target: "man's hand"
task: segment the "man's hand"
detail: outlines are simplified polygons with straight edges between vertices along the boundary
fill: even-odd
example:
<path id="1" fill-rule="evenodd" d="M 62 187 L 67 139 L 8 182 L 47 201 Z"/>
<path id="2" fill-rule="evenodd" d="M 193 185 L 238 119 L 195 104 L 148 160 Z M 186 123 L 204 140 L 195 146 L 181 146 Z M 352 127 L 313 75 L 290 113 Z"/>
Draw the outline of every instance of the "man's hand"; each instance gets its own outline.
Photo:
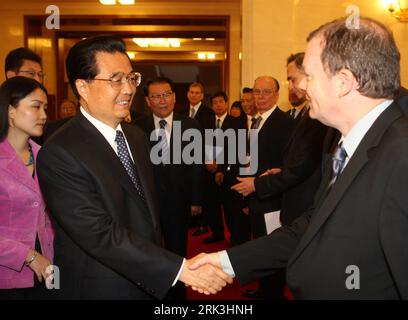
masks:
<path id="1" fill-rule="evenodd" d="M 263 174 L 259 175 L 261 176 L 265 176 L 267 175 L 280 173 L 282 170 L 279 168 L 274 168 L 266 170 Z"/>
<path id="2" fill-rule="evenodd" d="M 218 263 L 219 267 L 215 267 L 214 265 L 210 264 L 206 264 L 202 261 L 207 261 L 204 254 L 202 253 L 191 259 L 186 260 L 179 278 L 179 280 L 186 284 L 187 286 L 191 286 L 193 290 L 203 293 L 207 295 L 211 294 L 215 294 L 221 290 L 227 283 L 232 283 L 232 278 L 222 270 L 220 264 Z"/>
<path id="3" fill-rule="evenodd" d="M 215 173 L 217 171 L 217 167 L 218 167 L 216 163 L 214 162 L 210 163 L 206 163 L 205 165 L 208 172 L 209 171 L 211 173 Z"/>
<path id="4" fill-rule="evenodd" d="M 200 215 L 202 212 L 202 206 L 196 206 L 192 205 L 191 208 L 191 215 L 194 216 Z"/>
<path id="5" fill-rule="evenodd" d="M 221 172 L 217 172 L 215 175 L 215 181 L 217 185 L 221 186 L 222 182 L 223 184 L 224 174 Z"/>
<path id="6" fill-rule="evenodd" d="M 247 207 L 245 207 L 241 210 L 243 211 L 245 215 L 249 215 L 249 208 Z"/>
<path id="7" fill-rule="evenodd" d="M 236 184 L 230 188 L 245 196 L 247 196 L 252 193 L 255 192 L 255 186 L 254 182 L 255 178 L 254 177 L 242 178 L 237 177 L 237 180 L 241 182 L 237 184 Z"/>

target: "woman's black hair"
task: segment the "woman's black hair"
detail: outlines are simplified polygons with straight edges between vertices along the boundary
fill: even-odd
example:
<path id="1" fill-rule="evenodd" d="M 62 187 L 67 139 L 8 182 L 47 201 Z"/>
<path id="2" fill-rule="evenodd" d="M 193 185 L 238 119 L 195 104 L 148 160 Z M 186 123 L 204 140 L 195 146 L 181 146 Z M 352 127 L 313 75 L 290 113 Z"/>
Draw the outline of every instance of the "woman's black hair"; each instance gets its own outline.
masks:
<path id="1" fill-rule="evenodd" d="M 0 87 L 0 143 L 6 138 L 9 128 L 9 106 L 17 107 L 20 101 L 37 89 L 41 89 L 47 95 L 47 91 L 43 85 L 37 81 L 33 79 L 25 77 L 18 76 L 9 79 L 4 82 Z"/>

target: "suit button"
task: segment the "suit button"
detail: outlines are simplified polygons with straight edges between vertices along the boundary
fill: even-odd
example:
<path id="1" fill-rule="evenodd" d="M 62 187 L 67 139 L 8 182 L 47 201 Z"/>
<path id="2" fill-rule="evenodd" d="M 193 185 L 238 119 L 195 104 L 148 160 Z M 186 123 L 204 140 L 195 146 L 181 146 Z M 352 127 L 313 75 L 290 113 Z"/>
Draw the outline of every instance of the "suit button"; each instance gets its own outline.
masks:
<path id="1" fill-rule="evenodd" d="M 33 205 L 33 207 L 38 207 L 39 205 L 39 203 L 38 202 L 34 202 Z"/>

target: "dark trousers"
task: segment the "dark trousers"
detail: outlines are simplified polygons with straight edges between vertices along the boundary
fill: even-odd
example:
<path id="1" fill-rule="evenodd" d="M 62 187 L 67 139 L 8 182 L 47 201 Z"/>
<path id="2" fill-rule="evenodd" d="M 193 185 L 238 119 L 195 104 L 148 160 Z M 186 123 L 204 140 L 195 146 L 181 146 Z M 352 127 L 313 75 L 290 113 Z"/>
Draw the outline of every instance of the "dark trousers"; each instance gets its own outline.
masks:
<path id="1" fill-rule="evenodd" d="M 238 192 L 231 190 L 229 183 L 225 185 L 223 183 L 222 188 L 222 202 L 223 204 L 225 221 L 231 236 L 230 235 L 230 239 L 231 245 L 238 245 L 250 240 L 251 238 L 251 230 L 249 216 L 243 212 L 243 208 L 247 206 L 242 196 Z"/>
<path id="2" fill-rule="evenodd" d="M 215 236 L 224 237 L 224 228 L 222 212 L 221 191 L 220 187 L 215 183 L 215 175 L 206 171 L 205 178 L 205 190 L 203 210 L 203 214 L 206 221 L 211 230 Z"/>
<path id="3" fill-rule="evenodd" d="M 53 294 L 54 290 L 50 290 L 46 288 L 44 281 L 41 284 L 38 280 L 36 276 L 34 276 L 34 286 L 29 288 L 2 289 L 0 289 L 0 300 L 49 300 L 53 299 Z"/>
<path id="4" fill-rule="evenodd" d="M 272 275 L 259 279 L 259 287 L 260 293 L 265 300 L 284 300 L 284 294 L 286 282 L 286 276 L 285 269 L 283 269 L 278 271 Z M 252 234 L 254 239 L 263 236 L 267 234 L 265 222 L 264 218 L 264 214 L 259 212 L 255 212 L 250 210 L 251 223 L 252 229 Z"/>

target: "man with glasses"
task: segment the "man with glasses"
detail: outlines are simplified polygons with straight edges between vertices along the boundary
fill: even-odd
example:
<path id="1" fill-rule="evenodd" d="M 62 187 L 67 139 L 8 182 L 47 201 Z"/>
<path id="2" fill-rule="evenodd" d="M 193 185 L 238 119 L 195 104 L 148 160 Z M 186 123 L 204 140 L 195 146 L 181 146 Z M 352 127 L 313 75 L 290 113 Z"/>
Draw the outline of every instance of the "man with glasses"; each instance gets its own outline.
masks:
<path id="1" fill-rule="evenodd" d="M 41 57 L 34 52 L 29 49 L 22 47 L 20 47 L 9 52 L 5 60 L 5 74 L 7 79 L 17 76 L 22 76 L 34 79 L 43 84 L 44 76 L 42 66 L 42 62 Z"/>
<path id="2" fill-rule="evenodd" d="M 162 228 L 165 248 L 181 256 L 186 256 L 187 252 L 188 226 L 191 215 L 201 214 L 202 196 L 202 181 L 203 167 L 201 163 L 186 164 L 181 156 L 182 149 L 193 141 L 191 137 L 189 141 L 182 141 L 182 136 L 186 130 L 193 129 L 199 132 L 199 124 L 193 119 L 173 112 L 175 107 L 176 97 L 174 90 L 174 85 L 170 78 L 158 77 L 148 81 L 144 89 L 145 100 L 152 113 L 152 115 L 135 120 L 135 124 L 141 127 L 146 134 L 150 141 L 151 159 L 154 165 L 154 172 L 159 203 L 161 228 Z M 166 299 L 186 299 L 186 289 L 183 283 L 179 283 L 167 294 Z M 153 161 L 156 155 L 159 161 Z M 175 160 L 179 155 L 181 161 Z M 179 152 L 177 156 L 172 153 Z"/>
<path id="3" fill-rule="evenodd" d="M 277 80 L 270 76 L 260 76 L 255 81 L 253 88 L 253 94 L 256 108 L 260 114 L 251 128 L 258 130 L 257 138 L 258 146 L 258 155 L 251 154 L 251 161 L 257 161 L 257 171 L 254 175 L 255 177 L 261 175 L 270 168 L 280 168 L 282 165 L 284 150 L 295 124 L 293 119 L 286 113 L 280 110 L 277 104 L 279 97 L 279 84 Z M 281 193 L 265 198 L 261 198 L 255 193 L 248 195 L 248 204 L 253 238 L 257 238 L 267 234 L 265 219 L 265 214 L 281 210 Z M 282 272 L 269 278 L 269 279 L 264 278 L 259 281 L 259 291 L 249 290 L 244 292 L 244 295 L 251 298 L 280 299 L 284 299 L 284 293 L 282 289 L 282 284 L 285 280 L 283 270 Z"/>
<path id="4" fill-rule="evenodd" d="M 207 293 L 215 293 L 231 279 L 217 268 L 205 269 L 195 272 L 189 270 L 190 261 L 162 248 L 158 204 L 155 191 L 153 171 L 150 163 L 148 141 L 141 130 L 122 121 L 128 116 L 131 101 L 141 80 L 141 75 L 133 71 L 123 40 L 113 36 L 99 36 L 85 39 L 75 44 L 69 51 L 66 62 L 67 75 L 72 88 L 81 105 L 79 113 L 46 142 L 39 155 L 37 168 L 41 187 L 53 220 L 55 231 L 55 264 L 59 267 L 61 276 L 60 289 L 55 291 L 60 299 L 162 299 L 177 280 Z M 207 279 L 214 274 L 216 279 Z"/>

